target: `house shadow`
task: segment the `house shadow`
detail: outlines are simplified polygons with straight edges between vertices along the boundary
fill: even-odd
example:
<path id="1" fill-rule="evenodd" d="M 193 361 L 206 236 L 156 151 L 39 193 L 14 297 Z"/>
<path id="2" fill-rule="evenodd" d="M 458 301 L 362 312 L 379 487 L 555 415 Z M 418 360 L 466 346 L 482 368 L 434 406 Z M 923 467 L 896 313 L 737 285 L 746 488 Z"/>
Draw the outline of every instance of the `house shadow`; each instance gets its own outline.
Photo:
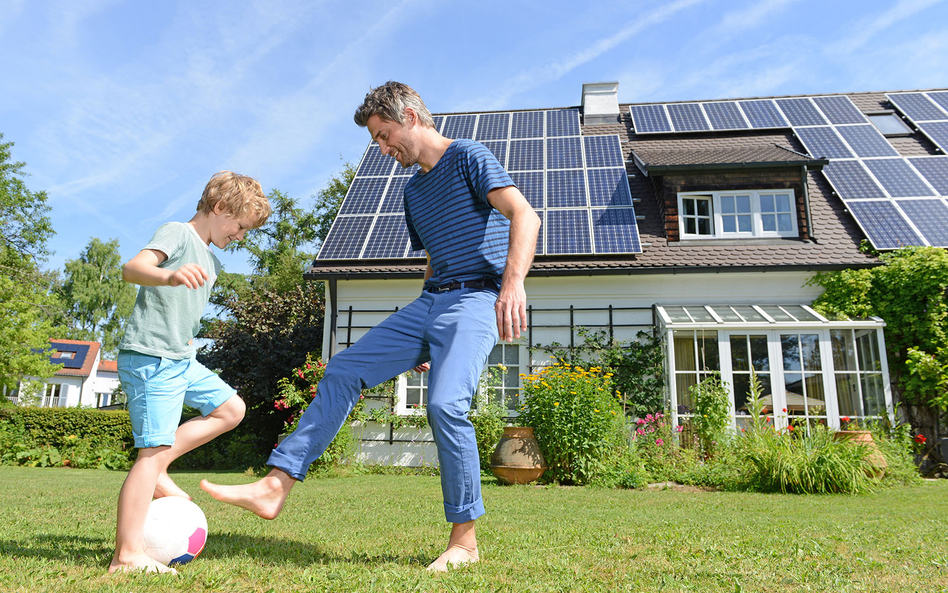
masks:
<path id="1" fill-rule="evenodd" d="M 213 533 L 209 539 L 200 557 L 206 559 L 223 559 L 238 556 L 266 563 L 286 565 L 291 564 L 303 567 L 315 564 L 340 563 L 375 565 L 386 563 L 427 566 L 435 558 L 424 555 L 404 555 L 385 553 L 376 554 L 354 550 L 348 554 L 330 553 L 320 546 L 284 538 L 250 536 L 232 533 Z M 114 539 L 108 538 L 40 534 L 20 540 L 0 540 L 0 553 L 7 557 L 18 557 L 51 560 L 86 567 L 100 567 L 106 565 L 112 558 Z"/>

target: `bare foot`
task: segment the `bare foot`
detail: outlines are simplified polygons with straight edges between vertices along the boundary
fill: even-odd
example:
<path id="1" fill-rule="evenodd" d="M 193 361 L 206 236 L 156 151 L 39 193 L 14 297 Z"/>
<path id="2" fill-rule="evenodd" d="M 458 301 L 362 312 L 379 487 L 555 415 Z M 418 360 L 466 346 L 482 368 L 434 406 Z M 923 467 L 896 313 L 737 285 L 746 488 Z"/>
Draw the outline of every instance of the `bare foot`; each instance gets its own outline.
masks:
<path id="1" fill-rule="evenodd" d="M 118 572 L 132 572 L 141 571 L 147 573 L 168 573 L 176 575 L 177 571 L 170 567 L 161 563 L 145 554 L 140 554 L 121 561 L 117 557 L 113 557 L 109 567 L 109 573 L 112 574 Z"/>
<path id="2" fill-rule="evenodd" d="M 157 483 L 153 497 L 156 499 L 168 496 L 176 496 L 191 500 L 193 499 L 175 483 L 165 471 L 164 471 L 159 474 Z"/>
<path id="3" fill-rule="evenodd" d="M 258 481 L 249 484 L 228 486 L 214 484 L 206 480 L 201 480 L 200 487 L 217 500 L 247 509 L 265 519 L 274 519 L 279 514 L 290 491 L 296 480 L 280 470 L 273 470 L 266 476 Z"/>
<path id="4" fill-rule="evenodd" d="M 477 548 L 470 549 L 460 545 L 452 545 L 441 555 L 427 567 L 427 571 L 440 572 L 446 572 L 449 568 L 470 563 L 475 563 L 479 561 L 479 557 Z"/>

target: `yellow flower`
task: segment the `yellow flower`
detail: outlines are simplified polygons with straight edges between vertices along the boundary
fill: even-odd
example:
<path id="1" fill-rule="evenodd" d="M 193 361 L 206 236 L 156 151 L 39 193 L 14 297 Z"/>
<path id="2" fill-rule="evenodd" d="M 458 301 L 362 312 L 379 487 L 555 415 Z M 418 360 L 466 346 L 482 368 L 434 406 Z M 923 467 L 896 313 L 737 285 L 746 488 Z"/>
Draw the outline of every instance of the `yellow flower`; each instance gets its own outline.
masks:
<path id="1" fill-rule="evenodd" d="M 594 409 L 594 412 L 598 413 L 599 411 L 598 409 Z"/>
<path id="2" fill-rule="evenodd" d="M 503 372 L 505 372 L 507 371 L 507 367 L 503 364 L 498 364 L 497 367 L 498 368 Z"/>
<path id="3" fill-rule="evenodd" d="M 614 410 L 610 412 L 613 413 L 611 414 L 616 415 L 616 413 Z"/>
<path id="4" fill-rule="evenodd" d="M 554 402 L 554 405 L 555 407 L 559 405 L 559 402 Z"/>

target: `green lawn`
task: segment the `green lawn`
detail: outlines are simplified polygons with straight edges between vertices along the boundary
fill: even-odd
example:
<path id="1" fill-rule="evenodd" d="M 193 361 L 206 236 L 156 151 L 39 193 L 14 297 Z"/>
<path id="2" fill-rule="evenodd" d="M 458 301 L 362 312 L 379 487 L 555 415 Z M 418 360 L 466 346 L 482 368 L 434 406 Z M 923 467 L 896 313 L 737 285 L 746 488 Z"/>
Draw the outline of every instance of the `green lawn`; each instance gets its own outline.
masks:
<path id="1" fill-rule="evenodd" d="M 196 486 L 205 474 L 180 473 L 173 475 L 207 513 L 210 535 L 206 549 L 197 560 L 179 569 L 179 576 L 106 575 L 113 544 L 115 501 L 125 473 L 107 471 L 0 467 L 0 592 L 171 591 L 704 591 L 948 591 L 948 480 L 861 496 L 803 496 L 713 492 L 621 491 L 555 487 L 501 487 L 485 478 L 484 493 L 488 514 L 478 524 L 482 563 L 439 576 L 426 573 L 424 567 L 440 553 L 448 532 L 441 509 L 438 477 L 372 475 L 309 480 L 295 488 L 282 515 L 272 523 L 212 500 Z M 248 481 L 239 473 L 220 473 L 213 477 L 224 484 Z"/>

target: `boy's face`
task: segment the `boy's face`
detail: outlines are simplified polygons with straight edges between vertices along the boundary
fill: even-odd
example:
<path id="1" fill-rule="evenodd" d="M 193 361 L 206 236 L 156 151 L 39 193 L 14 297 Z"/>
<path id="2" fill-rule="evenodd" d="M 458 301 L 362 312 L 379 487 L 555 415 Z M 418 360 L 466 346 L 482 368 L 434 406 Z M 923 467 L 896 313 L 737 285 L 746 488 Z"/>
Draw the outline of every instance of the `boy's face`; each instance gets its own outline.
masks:
<path id="1" fill-rule="evenodd" d="M 246 231 L 252 228 L 252 223 L 245 218 L 239 219 L 230 214 L 222 212 L 220 207 L 221 205 L 219 202 L 209 216 L 210 228 L 210 241 L 217 247 L 221 249 L 226 248 L 229 243 L 235 240 L 242 240 Z"/>

